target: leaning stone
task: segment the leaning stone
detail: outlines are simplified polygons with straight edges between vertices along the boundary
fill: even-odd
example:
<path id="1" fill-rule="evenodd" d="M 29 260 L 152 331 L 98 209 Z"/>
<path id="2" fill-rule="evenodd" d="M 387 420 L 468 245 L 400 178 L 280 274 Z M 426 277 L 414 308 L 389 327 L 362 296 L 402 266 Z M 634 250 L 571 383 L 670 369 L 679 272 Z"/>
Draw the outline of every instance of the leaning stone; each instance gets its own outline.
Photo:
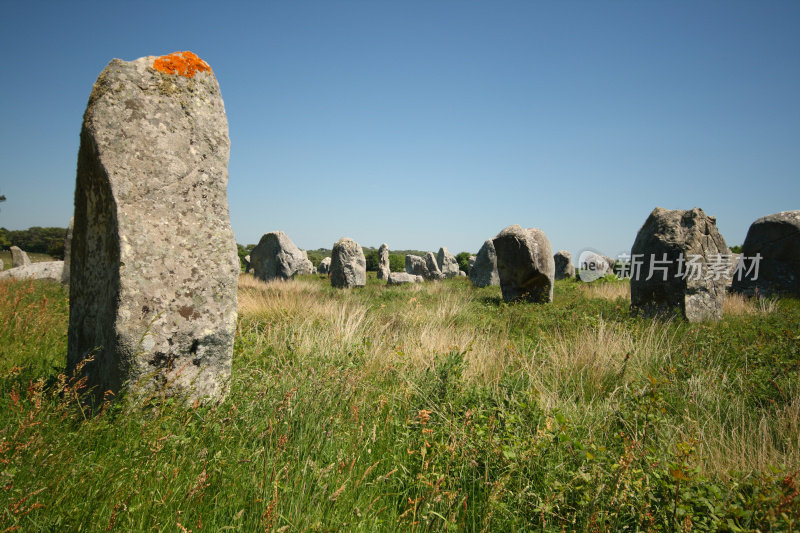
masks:
<path id="1" fill-rule="evenodd" d="M 228 390 L 237 312 L 237 281 L 240 268 L 235 240 L 230 224 L 227 195 L 229 143 L 227 119 L 218 83 L 208 65 L 188 51 L 158 58 L 149 56 L 130 62 L 113 59 L 96 80 L 84 115 L 78 158 L 73 235 L 71 249 L 70 316 L 67 369 L 70 373 L 80 367 L 97 394 L 129 387 L 137 395 L 154 394 L 179 397 L 187 400 L 221 400 Z"/>
<path id="2" fill-rule="evenodd" d="M 264 281 L 279 280 L 288 280 L 299 274 L 311 274 L 314 265 L 308 260 L 306 252 L 298 248 L 284 231 L 275 231 L 263 235 L 258 244 L 250 253 L 250 263 L 255 277 Z"/>
<path id="3" fill-rule="evenodd" d="M 677 309 L 689 322 L 721 319 L 726 285 L 727 268 L 717 276 L 711 275 L 711 266 L 716 258 L 730 255 L 730 251 L 716 227 L 716 219 L 705 214 L 702 209 L 682 210 L 670 210 L 656 207 L 638 232 L 631 251 L 631 307 L 634 312 L 646 316 L 668 315 Z"/>
<path id="4" fill-rule="evenodd" d="M 389 251 L 387 243 L 382 243 L 378 251 L 379 261 L 377 275 L 377 279 L 383 280 L 388 278 L 390 271 Z"/>
<path id="5" fill-rule="evenodd" d="M 318 273 L 321 274 L 327 275 L 330 273 L 331 257 L 326 257 L 321 260 L 321 261 L 318 268 Z"/>
<path id="6" fill-rule="evenodd" d="M 739 272 L 734 272 L 732 289 L 737 292 L 752 295 L 758 291 L 759 296 L 782 295 L 800 297 L 800 210 L 782 212 L 759 218 L 750 226 L 742 248 L 743 261 Z M 754 259 L 760 255 L 758 262 L 758 275 L 756 279 Z"/>
<path id="7" fill-rule="evenodd" d="M 410 274 L 406 272 L 390 272 L 390 273 L 387 279 L 387 285 L 400 285 L 410 283 L 418 283 L 424 281 L 423 276 Z"/>
<path id="8" fill-rule="evenodd" d="M 30 279 L 49 279 L 58 281 L 62 280 L 64 265 L 64 261 L 54 261 L 50 262 L 38 262 L 23 266 L 13 268 L 0 272 L 0 279 L 13 279 L 17 280 Z"/>
<path id="9" fill-rule="evenodd" d="M 493 240 L 497 258 L 497 266 L 503 298 L 505 302 L 520 300 L 543 303 L 552 301 L 555 265 L 550 243 L 543 231 L 536 228 L 525 229 L 517 225 L 512 225 L 501 231 Z"/>
<path id="10" fill-rule="evenodd" d="M 61 282 L 65 285 L 69 286 L 70 272 L 70 267 L 71 245 L 74 222 L 74 217 L 72 217 L 69 224 L 65 238 L 64 245 L 64 251 L 63 272 Z"/>
<path id="11" fill-rule="evenodd" d="M 489 238 L 482 246 L 470 267 L 469 277 L 474 286 L 479 287 L 483 287 L 500 285 L 500 281 L 497 266 L 497 258 L 493 242 Z"/>
<path id="12" fill-rule="evenodd" d="M 457 259 L 450 253 L 446 247 L 441 247 L 436 257 L 436 264 L 441 273 L 444 278 L 449 278 L 458 277 L 460 270 Z"/>
<path id="13" fill-rule="evenodd" d="M 361 246 L 351 239 L 343 238 L 333 245 L 330 269 L 331 285 L 336 288 L 343 288 L 362 287 L 366 285 L 366 260 Z"/>
<path id="14" fill-rule="evenodd" d="M 30 265 L 31 261 L 28 256 L 27 253 L 16 246 L 11 246 L 10 249 L 12 257 L 12 268 Z"/>
<path id="15" fill-rule="evenodd" d="M 570 252 L 563 250 L 559 250 L 554 256 L 555 274 L 554 278 L 557 280 L 571 278 L 575 276 L 575 269 L 572 261 Z"/>

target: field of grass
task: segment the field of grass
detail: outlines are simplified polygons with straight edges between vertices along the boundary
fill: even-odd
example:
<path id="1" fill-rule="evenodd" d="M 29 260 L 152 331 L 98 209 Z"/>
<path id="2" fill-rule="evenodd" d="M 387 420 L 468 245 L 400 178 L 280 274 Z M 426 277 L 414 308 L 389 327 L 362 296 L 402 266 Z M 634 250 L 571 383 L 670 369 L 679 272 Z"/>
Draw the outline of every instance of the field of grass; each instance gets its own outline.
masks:
<path id="1" fill-rule="evenodd" d="M 182 408 L 169 400 L 154 399 L 141 406 L 122 396 L 89 413 L 81 401 L 84 384 L 64 375 L 68 307 L 66 291 L 57 283 L 0 282 L 0 531 L 637 531 L 793 531 L 800 525 L 800 300 L 754 301 L 732 298 L 720 323 L 666 322 L 630 316 L 627 283 L 602 280 L 589 285 L 571 280 L 557 281 L 553 304 L 504 304 L 498 287 L 474 289 L 466 278 L 390 288 L 371 277 L 364 289 L 339 291 L 318 275 L 268 285 L 243 274 L 239 290 L 240 307 L 230 395 L 220 405 Z"/>

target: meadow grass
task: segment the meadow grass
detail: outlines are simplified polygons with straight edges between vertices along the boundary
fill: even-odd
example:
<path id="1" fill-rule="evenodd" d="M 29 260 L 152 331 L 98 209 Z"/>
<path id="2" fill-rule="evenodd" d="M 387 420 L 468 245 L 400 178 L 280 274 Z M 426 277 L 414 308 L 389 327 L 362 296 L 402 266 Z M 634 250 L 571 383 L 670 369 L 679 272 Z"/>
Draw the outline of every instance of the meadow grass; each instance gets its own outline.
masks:
<path id="1" fill-rule="evenodd" d="M 465 278 L 390 288 L 370 277 L 364 289 L 334 290 L 323 276 L 305 276 L 292 281 L 264 283 L 244 274 L 240 279 L 238 320 L 230 394 L 220 405 L 183 407 L 167 399 L 136 405 L 123 395 L 87 411 L 85 383 L 64 374 L 68 306 L 64 288 L 49 282 L 0 282 L 0 531 L 147 531 L 447 531 L 792 530 L 800 519 L 797 479 L 800 463 L 800 302 L 790 299 L 769 302 L 735 301 L 717 324 L 651 320 L 630 316 L 625 282 L 606 281 L 589 285 L 570 280 L 556 282 L 554 304 L 503 304 L 498 287 L 475 289 Z"/>

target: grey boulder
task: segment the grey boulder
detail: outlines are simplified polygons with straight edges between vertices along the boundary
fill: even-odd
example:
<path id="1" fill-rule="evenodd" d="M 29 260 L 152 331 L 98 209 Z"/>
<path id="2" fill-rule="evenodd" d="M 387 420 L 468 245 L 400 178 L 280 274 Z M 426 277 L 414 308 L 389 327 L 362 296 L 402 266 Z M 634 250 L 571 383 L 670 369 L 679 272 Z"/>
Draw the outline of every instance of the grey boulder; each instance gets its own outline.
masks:
<path id="1" fill-rule="evenodd" d="M 493 241 L 489 238 L 481 247 L 474 261 L 470 266 L 469 277 L 474 286 L 479 287 L 483 287 L 500 285 L 500 281 L 497 266 L 497 256 L 495 250 Z"/>
<path id="2" fill-rule="evenodd" d="M 557 280 L 572 278 L 575 276 L 575 271 L 570 252 L 563 250 L 559 250 L 554 256 L 555 274 L 554 278 Z"/>
<path id="3" fill-rule="evenodd" d="M 63 261 L 53 261 L 51 262 L 38 262 L 23 266 L 13 268 L 0 272 L 0 279 L 13 279 L 17 280 L 30 279 L 49 279 L 58 281 L 62 281 L 63 271 L 65 265 Z"/>
<path id="4" fill-rule="evenodd" d="M 459 276 L 460 270 L 456 257 L 452 255 L 446 247 L 441 247 L 438 252 L 436 258 L 437 266 L 443 277 L 447 279 Z"/>
<path id="5" fill-rule="evenodd" d="M 387 285 L 399 285 L 411 283 L 418 283 L 424 280 L 422 276 L 410 274 L 406 272 L 390 272 L 387 281 Z"/>
<path id="6" fill-rule="evenodd" d="M 279 280 L 287 280 L 301 274 L 311 274 L 313 270 L 313 264 L 308 260 L 306 252 L 298 248 L 284 231 L 275 231 L 263 235 L 258 244 L 250 253 L 250 262 L 254 276 L 264 281 Z"/>
<path id="7" fill-rule="evenodd" d="M 738 272 L 734 272 L 732 290 L 742 293 L 752 295 L 758 291 L 759 296 L 784 295 L 800 297 L 800 210 L 777 213 L 762 217 L 751 224 L 742 247 L 742 269 Z M 758 276 L 755 276 L 756 256 L 761 256 L 758 260 Z"/>
<path id="8" fill-rule="evenodd" d="M 348 238 L 343 238 L 333 245 L 331 260 L 330 273 L 331 285 L 336 288 L 345 288 L 362 287 L 366 285 L 366 260 L 362 249 L 360 245 L 354 241 Z"/>
<path id="9" fill-rule="evenodd" d="M 516 224 L 503 229 L 493 240 L 497 260 L 497 265 L 502 295 L 505 302 L 522 300 L 532 302 L 546 303 L 552 301 L 555 268 L 551 245 L 544 232 L 536 228 L 525 229 Z"/>
<path id="10" fill-rule="evenodd" d="M 708 274 L 712 271 L 712 265 L 721 257 L 730 255 L 730 251 L 716 226 L 716 219 L 705 214 L 702 209 L 674 210 L 655 208 L 642 226 L 637 235 L 631 251 L 631 307 L 634 312 L 648 317 L 668 315 L 677 309 L 689 322 L 721 319 L 726 285 L 727 270 L 717 276 Z M 641 261 L 641 268 L 635 265 Z"/>
<path id="11" fill-rule="evenodd" d="M 383 280 L 387 280 L 390 272 L 389 251 L 387 243 L 382 243 L 378 251 L 379 261 L 377 275 L 377 279 Z"/>
<path id="12" fill-rule="evenodd" d="M 28 256 L 27 253 L 16 246 L 11 246 L 10 249 L 12 257 L 12 268 L 30 265 L 31 261 Z"/>

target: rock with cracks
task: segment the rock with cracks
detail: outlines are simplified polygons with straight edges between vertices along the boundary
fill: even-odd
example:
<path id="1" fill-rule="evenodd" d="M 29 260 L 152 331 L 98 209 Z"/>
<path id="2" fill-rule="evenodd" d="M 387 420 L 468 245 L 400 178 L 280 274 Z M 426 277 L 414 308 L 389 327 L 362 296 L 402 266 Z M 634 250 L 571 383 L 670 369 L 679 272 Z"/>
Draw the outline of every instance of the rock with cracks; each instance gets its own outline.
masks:
<path id="1" fill-rule="evenodd" d="M 690 322 L 721 319 L 729 265 L 722 262 L 731 253 L 716 226 L 716 219 L 705 214 L 702 209 L 676 210 L 655 208 L 638 232 L 631 251 L 631 307 L 633 312 L 646 316 L 668 316 L 677 310 Z"/>
<path id="2" fill-rule="evenodd" d="M 331 285 L 336 288 L 345 288 L 362 287 L 366 285 L 366 260 L 361 246 L 353 240 L 347 238 L 343 238 L 333 245 L 331 260 L 330 273 Z"/>

